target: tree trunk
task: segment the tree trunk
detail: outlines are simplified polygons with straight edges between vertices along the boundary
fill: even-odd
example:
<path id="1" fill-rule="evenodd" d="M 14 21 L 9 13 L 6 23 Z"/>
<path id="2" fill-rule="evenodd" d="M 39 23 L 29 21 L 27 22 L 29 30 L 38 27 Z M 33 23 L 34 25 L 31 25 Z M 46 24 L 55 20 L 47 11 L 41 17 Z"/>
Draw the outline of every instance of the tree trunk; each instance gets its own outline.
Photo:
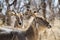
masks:
<path id="1" fill-rule="evenodd" d="M 41 0 L 42 10 L 44 19 L 46 20 L 46 5 L 45 0 Z"/>

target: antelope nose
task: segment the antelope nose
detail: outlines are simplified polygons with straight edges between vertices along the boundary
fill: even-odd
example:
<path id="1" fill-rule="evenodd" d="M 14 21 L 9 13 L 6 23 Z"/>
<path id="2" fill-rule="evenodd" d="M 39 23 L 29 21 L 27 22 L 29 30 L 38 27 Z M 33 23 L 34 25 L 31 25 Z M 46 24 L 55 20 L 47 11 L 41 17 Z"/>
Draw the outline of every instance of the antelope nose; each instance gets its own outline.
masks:
<path id="1" fill-rule="evenodd" d="M 53 26 L 49 25 L 48 24 L 48 28 L 51 28 Z"/>
<path id="2" fill-rule="evenodd" d="M 19 22 L 19 25 L 21 25 L 21 22 Z"/>

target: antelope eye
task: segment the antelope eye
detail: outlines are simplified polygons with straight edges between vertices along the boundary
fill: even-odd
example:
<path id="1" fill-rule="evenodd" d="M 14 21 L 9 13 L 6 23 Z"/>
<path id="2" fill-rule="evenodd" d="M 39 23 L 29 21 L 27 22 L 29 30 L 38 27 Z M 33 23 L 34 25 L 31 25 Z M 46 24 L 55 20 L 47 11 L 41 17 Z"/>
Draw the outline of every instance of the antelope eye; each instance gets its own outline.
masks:
<path id="1" fill-rule="evenodd" d="M 36 13 L 36 11 L 33 12 Z"/>

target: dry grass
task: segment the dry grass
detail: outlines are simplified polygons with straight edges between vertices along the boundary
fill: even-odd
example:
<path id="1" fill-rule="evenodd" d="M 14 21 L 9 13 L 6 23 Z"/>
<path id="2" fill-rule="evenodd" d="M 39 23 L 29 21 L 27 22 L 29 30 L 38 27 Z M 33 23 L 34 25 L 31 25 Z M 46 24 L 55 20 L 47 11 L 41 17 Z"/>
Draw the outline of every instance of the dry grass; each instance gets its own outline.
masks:
<path id="1" fill-rule="evenodd" d="M 56 19 L 55 18 L 54 24 L 55 25 L 51 27 L 53 28 L 47 29 L 43 32 L 40 32 L 40 39 L 38 40 L 60 40 L 60 20 Z"/>

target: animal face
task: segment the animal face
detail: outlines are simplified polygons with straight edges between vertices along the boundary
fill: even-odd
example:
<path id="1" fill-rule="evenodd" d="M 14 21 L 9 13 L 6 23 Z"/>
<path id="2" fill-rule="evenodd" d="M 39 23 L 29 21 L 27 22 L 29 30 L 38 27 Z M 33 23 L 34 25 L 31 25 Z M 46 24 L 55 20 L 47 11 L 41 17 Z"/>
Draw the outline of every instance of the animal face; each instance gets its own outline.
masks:
<path id="1" fill-rule="evenodd" d="M 33 21 L 29 28 L 26 32 L 27 39 L 30 40 L 38 40 L 39 34 L 39 33 L 43 32 L 48 28 L 49 24 L 49 23 L 41 18 L 36 17 Z"/>

